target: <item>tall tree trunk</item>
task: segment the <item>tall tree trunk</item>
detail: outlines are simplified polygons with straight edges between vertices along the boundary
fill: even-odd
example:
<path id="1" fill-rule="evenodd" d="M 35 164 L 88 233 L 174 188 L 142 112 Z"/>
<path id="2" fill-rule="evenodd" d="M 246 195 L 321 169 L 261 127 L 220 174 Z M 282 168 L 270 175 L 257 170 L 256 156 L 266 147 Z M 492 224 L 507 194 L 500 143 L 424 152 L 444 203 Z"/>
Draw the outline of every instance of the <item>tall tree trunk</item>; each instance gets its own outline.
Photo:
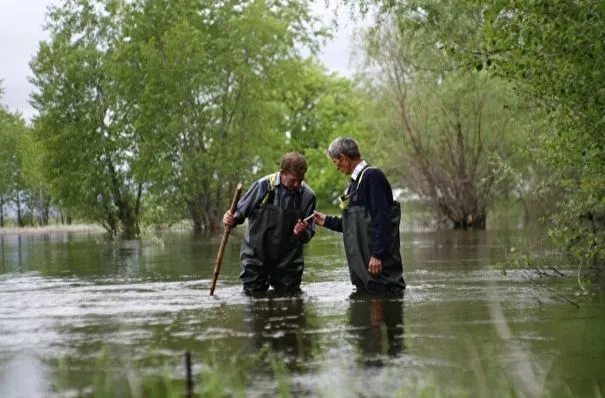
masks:
<path id="1" fill-rule="evenodd" d="M 0 228 L 3 228 L 4 226 L 4 196 L 2 195 L 0 195 Z"/>
<path id="2" fill-rule="evenodd" d="M 140 228 L 137 215 L 133 214 L 133 209 L 132 209 L 126 205 L 126 206 L 119 210 L 119 217 L 121 224 L 121 237 L 125 239 L 133 239 L 139 236 L 140 232 Z"/>
<path id="3" fill-rule="evenodd" d="M 50 212 L 50 201 L 46 201 L 43 206 L 41 210 L 41 222 L 43 226 L 47 226 L 49 224 Z"/>
<path id="4" fill-rule="evenodd" d="M 187 208 L 193 224 L 194 233 L 198 234 L 203 232 L 204 222 L 202 218 L 202 213 L 199 208 L 197 201 L 193 200 L 187 200 L 186 202 Z"/>
<path id="5" fill-rule="evenodd" d="M 66 215 L 65 215 L 63 210 L 60 206 L 58 209 L 59 213 L 60 224 L 65 225 L 66 223 Z"/>
<path id="6" fill-rule="evenodd" d="M 21 204 L 19 192 L 16 196 L 17 217 L 17 224 L 19 227 L 23 227 L 24 225 L 22 214 Z"/>
<path id="7" fill-rule="evenodd" d="M 193 228 L 195 233 L 200 233 L 208 231 L 213 232 L 222 231 L 222 218 L 224 210 L 217 208 L 217 205 L 213 204 L 209 197 L 199 194 L 196 200 L 188 200 L 186 203 L 189 214 L 193 223 Z"/>
<path id="8" fill-rule="evenodd" d="M 139 219 L 136 209 L 136 205 L 132 204 L 128 193 L 120 197 L 122 198 L 127 198 L 124 200 L 116 201 L 116 205 L 118 206 L 118 212 L 117 216 L 121 226 L 121 237 L 125 239 L 133 239 L 139 236 L 140 232 Z"/>
<path id="9" fill-rule="evenodd" d="M 40 187 L 39 192 L 38 201 L 38 205 L 39 219 L 40 225 L 44 226 L 48 225 L 49 220 L 50 206 L 50 195 L 46 194 Z"/>
<path id="10" fill-rule="evenodd" d="M 139 183 L 134 199 L 129 189 L 124 187 L 119 178 L 111 161 L 107 161 L 109 170 L 111 175 L 111 188 L 113 204 L 117 209 L 117 221 L 120 225 L 120 234 L 123 239 L 132 239 L 138 237 L 140 233 L 139 217 L 140 199 L 142 185 Z"/>

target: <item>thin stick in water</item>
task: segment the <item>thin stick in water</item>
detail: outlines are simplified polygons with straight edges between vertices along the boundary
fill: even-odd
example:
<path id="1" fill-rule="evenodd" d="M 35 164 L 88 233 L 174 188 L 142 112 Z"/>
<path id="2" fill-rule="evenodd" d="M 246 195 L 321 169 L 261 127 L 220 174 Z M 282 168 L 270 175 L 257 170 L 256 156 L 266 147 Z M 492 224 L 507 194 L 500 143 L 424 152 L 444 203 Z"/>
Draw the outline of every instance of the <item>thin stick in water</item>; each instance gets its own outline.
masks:
<path id="1" fill-rule="evenodd" d="M 192 376 L 192 371 L 191 354 L 189 350 L 187 350 L 185 355 L 187 384 L 186 395 L 187 398 L 193 398 L 193 392 L 194 386 Z"/>

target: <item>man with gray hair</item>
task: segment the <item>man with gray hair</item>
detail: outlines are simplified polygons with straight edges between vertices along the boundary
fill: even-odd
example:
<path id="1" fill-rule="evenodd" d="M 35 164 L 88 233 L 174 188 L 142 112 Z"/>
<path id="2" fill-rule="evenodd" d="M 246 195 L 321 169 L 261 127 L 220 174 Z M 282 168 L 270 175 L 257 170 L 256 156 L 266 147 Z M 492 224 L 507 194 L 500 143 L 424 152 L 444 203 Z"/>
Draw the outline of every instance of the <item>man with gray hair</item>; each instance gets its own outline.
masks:
<path id="1" fill-rule="evenodd" d="M 237 204 L 236 212 L 226 211 L 223 218 L 224 224 L 234 226 L 241 224 L 248 218 L 248 228 L 242 242 L 240 254 L 241 268 L 240 278 L 247 294 L 267 291 L 270 285 L 278 292 L 294 292 L 299 291 L 304 268 L 303 245 L 309 242 L 315 233 L 313 222 L 304 220 L 313 214 L 316 204 L 315 193 L 303 182 L 307 167 L 306 161 L 302 155 L 296 152 L 288 152 L 281 158 L 280 171 L 263 177 L 255 182 Z"/>
<path id="2" fill-rule="evenodd" d="M 352 177 L 339 204 L 342 210 L 341 217 L 328 216 L 317 211 L 313 214 L 315 223 L 338 232 L 342 232 L 351 281 L 355 285 L 358 292 L 379 293 L 402 293 L 406 286 L 402 275 L 403 269 L 400 251 L 400 241 L 399 226 L 401 217 L 400 204 L 394 200 L 391 185 L 382 171 L 369 165 L 362 159 L 358 144 L 354 139 L 347 137 L 338 137 L 328 147 L 328 155 L 339 171 Z"/>

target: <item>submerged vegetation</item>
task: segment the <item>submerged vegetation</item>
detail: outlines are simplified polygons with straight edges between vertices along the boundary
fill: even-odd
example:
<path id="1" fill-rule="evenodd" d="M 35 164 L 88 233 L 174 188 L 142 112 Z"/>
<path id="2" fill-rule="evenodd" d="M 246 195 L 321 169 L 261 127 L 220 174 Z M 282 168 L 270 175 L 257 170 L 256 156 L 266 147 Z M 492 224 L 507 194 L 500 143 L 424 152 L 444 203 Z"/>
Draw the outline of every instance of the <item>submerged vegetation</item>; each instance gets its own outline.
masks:
<path id="1" fill-rule="evenodd" d="M 133 363 L 117 350 L 103 348 L 97 355 L 93 370 L 89 372 L 91 379 L 81 379 L 64 361 L 58 364 L 53 383 L 53 391 L 61 396 L 87 396 L 96 398 L 117 397 L 207 398 L 261 396 L 272 396 L 284 398 L 300 396 L 331 397 L 367 396 L 386 397 L 464 397 L 481 396 L 516 397 L 520 396 L 539 397 L 579 396 L 570 387 L 552 382 L 547 384 L 549 370 L 533 360 L 520 343 L 510 340 L 501 347 L 508 353 L 499 352 L 493 347 L 486 347 L 469 339 L 464 344 L 471 360 L 463 371 L 462 379 L 455 383 L 450 380 L 444 385 L 430 373 L 419 374 L 407 372 L 404 365 L 390 362 L 386 348 L 389 344 L 386 336 L 388 332 L 384 325 L 379 329 L 385 351 L 375 359 L 366 359 L 376 364 L 367 369 L 352 367 L 348 359 L 328 360 L 319 353 L 315 353 L 314 367 L 302 373 L 290 370 L 297 358 L 288 358 L 282 353 L 274 353 L 268 343 L 254 354 L 240 354 L 218 360 L 215 352 L 206 358 L 187 352 L 180 358 L 163 358 L 153 354 L 144 360 Z M 306 373 L 322 373 L 330 379 L 311 383 L 298 381 Z M 588 396 L 596 398 L 603 395 L 596 383 Z M 504 340 L 512 336 L 503 318 L 502 336 Z M 82 385 L 82 389 L 74 389 L 74 384 Z M 493 313 L 498 314 L 500 310 L 496 307 Z M 72 377 L 80 378 L 76 384 Z M 367 385 L 370 377 L 372 386 Z"/>

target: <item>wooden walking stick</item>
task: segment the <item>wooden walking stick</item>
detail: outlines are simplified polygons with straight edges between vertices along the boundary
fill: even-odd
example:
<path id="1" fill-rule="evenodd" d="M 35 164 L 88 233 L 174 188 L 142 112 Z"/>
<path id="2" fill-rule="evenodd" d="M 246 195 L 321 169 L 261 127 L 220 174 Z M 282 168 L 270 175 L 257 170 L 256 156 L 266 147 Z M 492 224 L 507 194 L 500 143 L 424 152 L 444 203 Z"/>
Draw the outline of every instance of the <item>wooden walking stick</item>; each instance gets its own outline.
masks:
<path id="1" fill-rule="evenodd" d="M 210 295 L 213 296 L 220 269 L 225 248 L 232 226 L 228 225 L 225 225 L 223 235 L 220 244 L 214 269 L 214 273 L 210 290 Z M 234 214 L 236 210 L 236 207 L 240 197 L 242 188 L 242 184 L 241 182 L 237 185 L 231 204 L 230 211 Z"/>

